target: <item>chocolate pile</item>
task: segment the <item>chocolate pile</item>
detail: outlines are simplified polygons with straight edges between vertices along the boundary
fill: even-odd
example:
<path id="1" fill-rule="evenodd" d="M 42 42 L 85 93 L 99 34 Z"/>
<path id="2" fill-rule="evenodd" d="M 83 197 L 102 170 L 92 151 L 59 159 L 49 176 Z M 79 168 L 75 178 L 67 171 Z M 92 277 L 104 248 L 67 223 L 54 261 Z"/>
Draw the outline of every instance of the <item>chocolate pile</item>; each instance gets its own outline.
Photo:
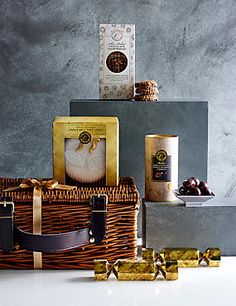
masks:
<path id="1" fill-rule="evenodd" d="M 140 101 L 157 101 L 159 100 L 158 96 L 159 92 L 157 86 L 158 88 L 158 85 L 156 81 L 152 80 L 148 80 L 144 81 L 140 81 L 135 83 L 136 92 L 135 99 L 135 100 Z"/>
<path id="2" fill-rule="evenodd" d="M 214 195 L 209 188 L 207 182 L 203 181 L 201 181 L 196 177 L 191 177 L 183 181 L 182 185 L 179 189 L 179 193 L 183 195 Z"/>

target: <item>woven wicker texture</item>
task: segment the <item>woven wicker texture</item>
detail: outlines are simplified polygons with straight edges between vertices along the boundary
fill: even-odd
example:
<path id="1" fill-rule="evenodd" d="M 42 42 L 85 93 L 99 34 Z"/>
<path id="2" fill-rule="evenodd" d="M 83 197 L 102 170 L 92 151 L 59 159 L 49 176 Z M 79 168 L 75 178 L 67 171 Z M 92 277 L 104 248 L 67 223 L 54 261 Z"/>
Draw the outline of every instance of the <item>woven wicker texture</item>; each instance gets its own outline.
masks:
<path id="1" fill-rule="evenodd" d="M 54 253 L 43 253 L 43 269 L 93 269 L 93 260 L 102 258 L 106 259 L 110 262 L 114 262 L 117 258 L 135 258 L 137 254 L 137 215 L 140 201 L 139 194 L 132 178 L 131 177 L 121 178 L 118 187 L 111 187 L 81 188 L 71 191 L 47 190 L 43 191 L 42 200 L 42 234 L 49 234 L 65 232 L 75 230 L 79 228 L 89 227 L 91 214 L 89 201 L 92 194 L 100 193 L 107 194 L 108 200 L 106 226 L 106 238 L 101 245 L 92 244 L 72 250 Z M 21 183 L 22 179 L 8 179 L 2 178 L 0 181 L 0 195 L 5 196 L 13 196 L 15 204 L 15 224 L 23 230 L 32 232 L 32 189 L 22 190 L 6 193 L 3 190 L 9 187 L 17 186 Z M 9 255 L 0 250 L 0 269 L 6 269 L 10 268 L 17 269 L 33 269 L 33 255 L 31 251 L 22 250 L 16 245 L 14 250 Z"/>

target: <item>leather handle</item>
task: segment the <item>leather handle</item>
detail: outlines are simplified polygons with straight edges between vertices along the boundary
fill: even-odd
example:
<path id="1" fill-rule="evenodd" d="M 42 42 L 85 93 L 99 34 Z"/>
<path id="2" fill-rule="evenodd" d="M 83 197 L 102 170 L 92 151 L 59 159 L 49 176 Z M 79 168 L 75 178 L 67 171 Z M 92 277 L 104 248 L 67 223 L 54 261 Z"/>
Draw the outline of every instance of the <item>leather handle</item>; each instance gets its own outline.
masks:
<path id="1" fill-rule="evenodd" d="M 80 230 L 63 233 L 58 234 L 38 235 L 26 232 L 22 230 L 17 227 L 15 227 L 14 233 L 15 237 L 15 241 L 19 243 L 20 247 L 27 250 L 39 252 L 56 252 L 73 249 L 89 244 L 89 228 L 80 229 Z"/>
<path id="2" fill-rule="evenodd" d="M 101 243 L 106 234 L 106 215 L 107 195 L 93 195 L 90 200 L 91 206 L 91 226 L 92 234 L 89 228 L 80 229 L 78 230 L 65 233 L 53 234 L 47 234 L 39 235 L 27 232 L 24 231 L 14 225 L 14 220 L 13 216 L 14 208 L 14 203 L 8 199 L 8 202 L 4 201 L 5 205 L 0 205 L 0 247 L 6 252 L 11 252 L 13 245 L 13 235 L 14 237 L 14 242 L 17 242 L 21 248 L 36 252 L 57 252 L 77 248 L 94 242 L 97 244 Z"/>

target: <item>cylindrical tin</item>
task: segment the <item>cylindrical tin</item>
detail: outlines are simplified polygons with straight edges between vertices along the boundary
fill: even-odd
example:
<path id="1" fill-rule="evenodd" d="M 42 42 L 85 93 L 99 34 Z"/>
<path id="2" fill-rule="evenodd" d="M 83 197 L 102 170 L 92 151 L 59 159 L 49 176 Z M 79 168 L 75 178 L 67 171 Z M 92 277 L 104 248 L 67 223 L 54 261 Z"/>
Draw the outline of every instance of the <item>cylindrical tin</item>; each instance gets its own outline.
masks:
<path id="1" fill-rule="evenodd" d="M 145 138 L 145 199 L 148 201 L 175 201 L 176 199 L 172 189 L 178 189 L 178 147 L 179 139 L 177 135 L 165 135 L 157 134 L 155 135 L 146 135 Z"/>

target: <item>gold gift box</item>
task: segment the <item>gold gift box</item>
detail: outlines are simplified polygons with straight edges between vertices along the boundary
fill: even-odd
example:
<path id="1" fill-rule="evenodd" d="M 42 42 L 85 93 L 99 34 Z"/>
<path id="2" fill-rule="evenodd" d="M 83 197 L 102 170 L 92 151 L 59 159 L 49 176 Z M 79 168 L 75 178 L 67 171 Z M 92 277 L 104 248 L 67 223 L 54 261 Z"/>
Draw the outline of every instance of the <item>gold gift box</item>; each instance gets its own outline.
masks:
<path id="1" fill-rule="evenodd" d="M 105 139 L 105 175 L 103 179 L 95 182 L 89 182 L 94 185 L 118 186 L 119 170 L 119 122 L 117 117 L 56 117 L 53 123 L 53 176 L 58 182 L 63 184 L 68 183 L 72 183 L 67 181 L 67 176 L 65 166 L 65 141 L 68 139 L 79 139 L 79 147 L 74 151 L 83 150 L 83 146 L 90 146 L 88 153 L 94 154 L 97 146 L 101 140 Z M 78 181 L 78 185 L 84 185 L 84 182 L 78 180 Z M 73 177 L 74 185 L 77 181 Z"/>

